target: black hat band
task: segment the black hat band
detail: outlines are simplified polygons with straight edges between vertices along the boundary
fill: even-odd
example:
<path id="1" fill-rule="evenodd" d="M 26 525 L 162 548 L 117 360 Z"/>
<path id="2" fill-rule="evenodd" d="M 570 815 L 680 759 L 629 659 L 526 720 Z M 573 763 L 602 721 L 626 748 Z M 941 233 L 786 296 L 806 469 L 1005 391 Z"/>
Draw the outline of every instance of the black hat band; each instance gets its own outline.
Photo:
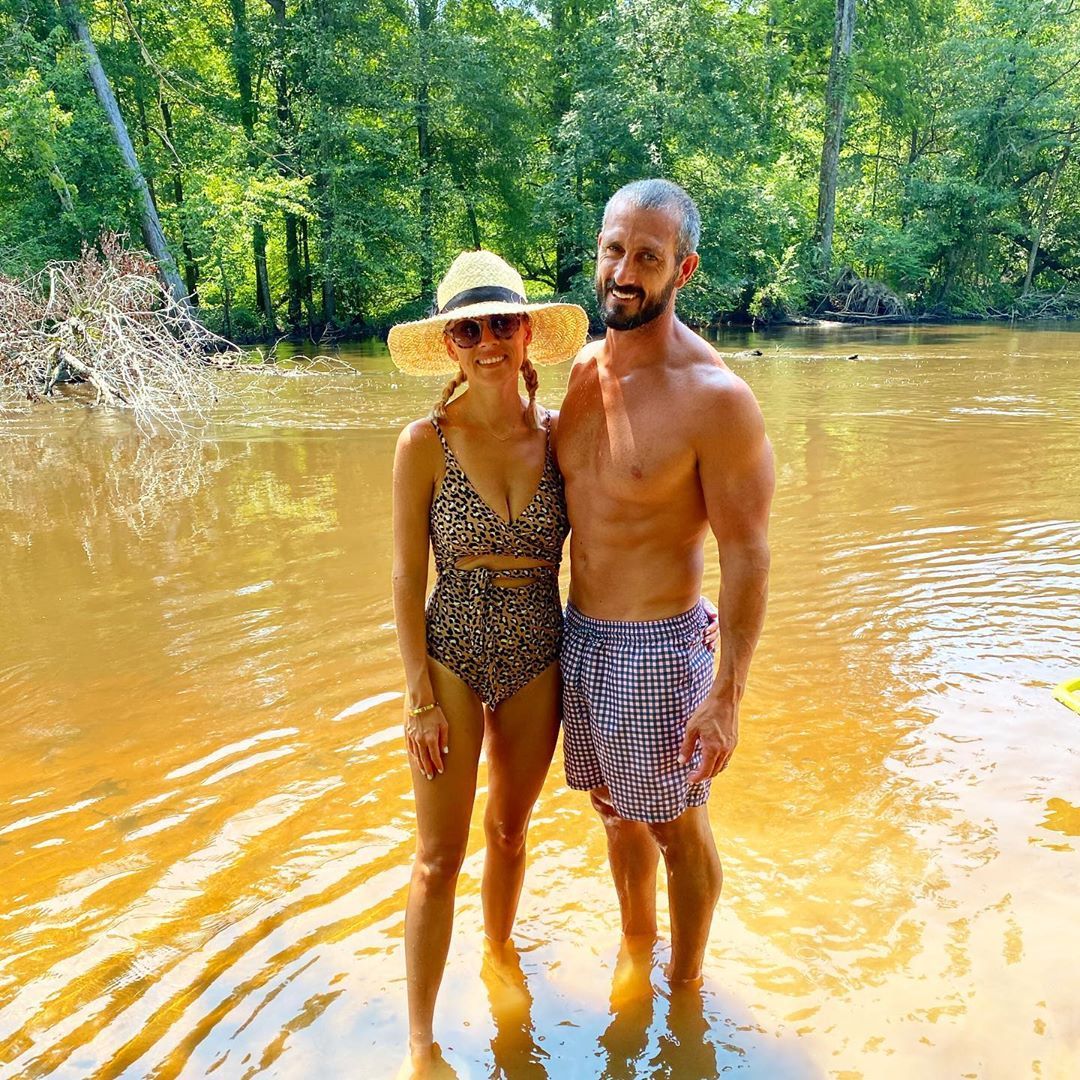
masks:
<path id="1" fill-rule="evenodd" d="M 441 309 L 439 313 L 443 314 L 462 307 L 478 303 L 491 302 L 504 302 L 524 305 L 527 301 L 525 297 L 508 288 L 496 286 L 480 286 L 460 292 L 451 298 Z"/>

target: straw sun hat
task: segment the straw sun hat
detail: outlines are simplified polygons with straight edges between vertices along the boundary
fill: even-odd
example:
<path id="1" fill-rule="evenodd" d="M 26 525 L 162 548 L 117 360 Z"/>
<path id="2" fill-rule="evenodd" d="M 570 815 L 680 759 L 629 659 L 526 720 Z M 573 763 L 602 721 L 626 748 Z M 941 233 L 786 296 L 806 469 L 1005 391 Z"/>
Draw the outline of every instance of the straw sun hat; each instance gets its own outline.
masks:
<path id="1" fill-rule="evenodd" d="M 389 332 L 388 345 L 393 362 L 404 372 L 417 375 L 453 374 L 458 365 L 447 353 L 443 333 L 447 324 L 462 319 L 505 313 L 524 312 L 529 314 L 532 327 L 532 339 L 528 349 L 529 359 L 535 364 L 554 364 L 573 357 L 584 344 L 588 328 L 588 315 L 579 305 L 564 303 L 528 304 L 521 276 L 500 257 L 488 251 L 463 251 L 455 260 L 437 288 L 437 313 L 427 319 L 395 325 Z"/>

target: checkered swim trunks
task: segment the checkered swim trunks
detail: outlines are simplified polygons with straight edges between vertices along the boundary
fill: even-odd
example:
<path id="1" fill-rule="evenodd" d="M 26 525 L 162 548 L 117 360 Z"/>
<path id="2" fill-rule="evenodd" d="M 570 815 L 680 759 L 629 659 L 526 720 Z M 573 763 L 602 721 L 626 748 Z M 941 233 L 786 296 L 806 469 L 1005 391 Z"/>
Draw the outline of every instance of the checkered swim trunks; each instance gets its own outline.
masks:
<path id="1" fill-rule="evenodd" d="M 700 761 L 700 744 L 688 765 L 679 765 L 678 754 L 689 717 L 706 696 L 713 682 L 713 656 L 705 646 L 702 635 L 709 619 L 700 601 L 693 609 L 672 618 L 641 622 L 599 620 L 586 617 L 570 604 L 566 607 L 562 648 L 564 762 L 567 781 L 572 788 L 586 791 L 606 784 L 616 812 L 625 819 L 659 823 L 677 818 L 687 807 L 705 804 L 712 781 L 689 785 L 687 777 Z"/>

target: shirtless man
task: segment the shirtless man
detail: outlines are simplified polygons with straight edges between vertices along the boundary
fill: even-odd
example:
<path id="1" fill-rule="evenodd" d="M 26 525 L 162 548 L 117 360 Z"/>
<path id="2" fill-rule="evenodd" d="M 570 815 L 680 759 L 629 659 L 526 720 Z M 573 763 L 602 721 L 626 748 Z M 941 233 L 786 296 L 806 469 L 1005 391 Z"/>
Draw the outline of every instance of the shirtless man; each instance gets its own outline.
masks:
<path id="1" fill-rule="evenodd" d="M 772 453 L 756 398 L 710 346 L 675 316 L 676 296 L 698 268 L 699 211 L 684 190 L 665 180 L 647 180 L 624 186 L 608 203 L 598 241 L 596 290 L 607 336 L 583 349 L 573 368 L 559 423 L 558 452 L 571 519 L 571 581 L 564 633 L 564 745 L 568 783 L 589 792 L 606 829 L 609 857 L 627 942 L 656 936 L 656 872 L 661 854 L 666 862 L 673 952 L 666 975 L 673 984 L 696 984 L 723 876 L 705 806 L 711 779 L 727 767 L 738 740 L 738 708 L 765 612 L 769 560 L 767 523 L 774 482 Z M 710 528 L 717 539 L 722 582 L 719 600 L 720 659 L 717 674 L 701 633 L 708 618 L 700 602 L 705 532 Z"/>

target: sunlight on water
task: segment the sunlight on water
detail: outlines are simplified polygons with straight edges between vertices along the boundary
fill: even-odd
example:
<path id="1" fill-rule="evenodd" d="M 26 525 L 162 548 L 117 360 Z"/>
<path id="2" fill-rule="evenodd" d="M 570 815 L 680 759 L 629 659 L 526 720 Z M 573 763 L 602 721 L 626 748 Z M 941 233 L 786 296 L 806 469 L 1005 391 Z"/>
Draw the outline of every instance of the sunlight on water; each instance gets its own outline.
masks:
<path id="1" fill-rule="evenodd" d="M 456 932 L 436 1021 L 448 1059 L 460 1077 L 706 1077 L 729 1071 L 752 1077 L 1075 1076 L 1080 1069 L 1077 898 L 1080 893 L 1080 718 L 1052 699 L 1053 684 L 1080 673 L 1079 334 L 1059 329 L 951 328 L 793 331 L 753 338 L 764 355 L 731 361 L 760 397 L 778 456 L 771 610 L 744 706 L 742 745 L 709 805 L 727 875 L 701 994 L 672 998 L 655 969 L 626 1005 L 612 1009 L 619 925 L 600 828 L 583 797 L 565 788 L 558 760 L 536 812 L 517 944 L 530 1000 L 511 1016 L 480 976 L 480 819 L 461 880 Z M 302 378 L 285 363 L 223 377 L 220 406 L 198 440 L 141 439 L 124 417 L 62 403 L 3 419 L 0 435 L 0 1074 L 13 1077 L 394 1076 L 404 1054 L 403 911 L 413 844 L 412 802 L 400 737 L 401 690 L 390 603 L 390 462 L 398 428 L 427 409 L 442 383 L 397 375 L 380 348 L 342 350 L 348 363 Z M 568 372 L 565 365 L 544 373 L 541 397 L 556 405 Z"/>

